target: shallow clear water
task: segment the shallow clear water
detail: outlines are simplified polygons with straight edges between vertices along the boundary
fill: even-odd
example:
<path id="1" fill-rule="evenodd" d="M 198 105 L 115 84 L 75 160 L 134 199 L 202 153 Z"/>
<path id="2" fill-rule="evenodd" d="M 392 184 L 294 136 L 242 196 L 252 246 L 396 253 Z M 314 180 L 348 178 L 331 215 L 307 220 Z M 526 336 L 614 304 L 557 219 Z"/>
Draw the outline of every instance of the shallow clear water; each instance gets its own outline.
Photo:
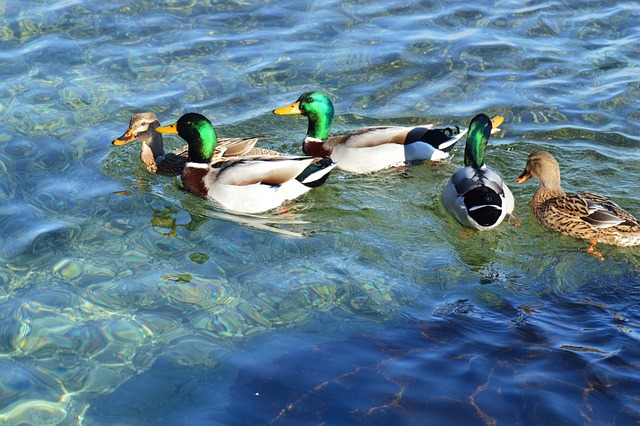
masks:
<path id="1" fill-rule="evenodd" d="M 640 116 L 636 108 L 639 91 L 640 5 L 624 1 L 479 1 L 472 4 L 442 1 L 349 1 L 173 2 L 9 1 L 0 6 L 0 318 L 0 424 L 426 424 L 627 424 L 639 421 L 640 250 L 601 246 L 604 263 L 586 254 L 587 243 L 544 231 L 534 222 L 527 205 L 536 184 L 514 184 L 530 151 L 549 149 L 560 159 L 565 190 L 601 192 L 639 216 Z M 490 233 L 466 233 L 445 212 L 439 198 L 446 181 L 463 159 L 460 145 L 450 162 L 360 176 L 336 172 L 326 184 L 279 211 L 257 217 L 233 216 L 181 191 L 179 180 L 150 174 L 139 164 L 139 143 L 113 148 L 109 141 L 123 133 L 133 112 L 152 110 L 167 124 L 192 109 L 212 119 L 220 136 L 270 135 L 261 146 L 299 154 L 306 123 L 301 117 L 275 117 L 270 110 L 291 103 L 308 88 L 327 91 L 336 105 L 335 131 L 376 124 L 442 121 L 466 125 L 477 112 L 505 115 L 504 130 L 490 141 L 486 162 L 510 183 L 522 227 L 505 223 Z M 174 138 L 168 148 L 183 144 Z"/>

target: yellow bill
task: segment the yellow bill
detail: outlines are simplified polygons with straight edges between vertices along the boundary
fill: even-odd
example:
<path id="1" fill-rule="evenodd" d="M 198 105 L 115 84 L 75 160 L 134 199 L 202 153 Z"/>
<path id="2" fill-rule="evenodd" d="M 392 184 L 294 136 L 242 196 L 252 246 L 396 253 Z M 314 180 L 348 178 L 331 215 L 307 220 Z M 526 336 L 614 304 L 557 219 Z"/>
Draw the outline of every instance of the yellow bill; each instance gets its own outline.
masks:
<path id="1" fill-rule="evenodd" d="M 498 127 L 504 122 L 504 117 L 502 116 L 496 116 L 491 120 L 492 124 L 492 127 L 491 134 L 495 134 L 501 131 L 502 130 Z"/>
<path id="2" fill-rule="evenodd" d="M 160 127 L 156 128 L 156 132 L 164 134 L 178 134 L 177 127 L 177 122 L 170 125 Z"/>
<path id="3" fill-rule="evenodd" d="M 491 118 L 492 126 L 492 127 L 497 128 L 504 122 L 504 117 L 502 116 L 497 116 L 492 119 Z"/>
<path id="4" fill-rule="evenodd" d="M 277 115 L 284 115 L 301 114 L 301 112 L 299 108 L 299 102 L 296 102 L 288 106 L 280 108 L 274 110 L 273 113 Z"/>

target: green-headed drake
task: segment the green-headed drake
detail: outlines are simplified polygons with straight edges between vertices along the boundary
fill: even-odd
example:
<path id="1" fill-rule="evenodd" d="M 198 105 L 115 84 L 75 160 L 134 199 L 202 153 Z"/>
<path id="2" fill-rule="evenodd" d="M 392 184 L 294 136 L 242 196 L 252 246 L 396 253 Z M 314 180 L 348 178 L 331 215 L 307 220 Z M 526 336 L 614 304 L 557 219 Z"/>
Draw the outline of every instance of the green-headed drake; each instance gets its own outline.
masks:
<path id="1" fill-rule="evenodd" d="M 334 136 L 328 136 L 334 116 L 334 107 L 330 99 L 323 92 L 311 91 L 302 94 L 295 103 L 272 111 L 278 115 L 302 114 L 308 118 L 308 129 L 303 144 L 303 151 L 306 155 L 319 156 L 329 156 L 338 163 L 337 168 L 354 173 L 365 173 L 372 172 L 407 162 L 430 160 L 438 161 L 447 158 L 456 143 L 467 131 L 456 126 L 437 128 L 432 124 L 411 127 L 393 126 L 379 126 L 362 128 Z"/>
<path id="2" fill-rule="evenodd" d="M 161 125 L 155 114 L 150 112 L 142 112 L 132 116 L 127 131 L 120 137 L 112 141 L 112 145 L 123 145 L 137 139 L 142 142 L 140 158 L 150 172 L 173 176 L 180 175 L 187 161 L 188 151 L 187 145 L 165 154 L 162 135 L 155 130 Z M 224 149 L 224 156 L 229 157 L 248 155 L 282 155 L 275 151 L 254 147 L 257 141 L 265 137 L 259 136 L 257 137 L 235 138 L 221 138 L 218 143 L 217 155 L 221 155 L 219 150 Z"/>
<path id="3" fill-rule="evenodd" d="M 172 125 L 156 128 L 156 132 L 166 134 L 178 134 L 188 143 L 188 161 L 182 172 L 182 180 L 186 189 L 195 195 L 216 201 L 229 210 L 246 213 L 260 213 L 280 206 L 283 202 L 297 198 L 311 189 L 324 183 L 335 164 L 328 158 L 304 156 L 252 156 L 229 158 L 214 158 L 217 141 L 216 133 L 210 121 L 201 114 L 187 113 Z"/>
<path id="4" fill-rule="evenodd" d="M 549 230 L 561 233 L 576 238 L 591 240 L 588 251 L 603 260 L 602 255 L 594 248 L 597 242 L 624 247 L 640 245 L 640 224 L 637 219 L 606 197 L 586 192 L 568 195 L 562 190 L 561 183 L 560 169 L 556 159 L 549 152 L 539 151 L 529 155 L 524 172 L 516 179 L 518 183 L 522 183 L 531 178 L 539 179 L 539 186 L 536 190 L 530 203 L 532 212 L 541 226 Z"/>
<path id="5" fill-rule="evenodd" d="M 454 173 L 446 185 L 442 197 L 443 203 L 448 212 L 460 223 L 464 226 L 481 230 L 486 230 L 494 228 L 502 222 L 506 216 L 512 214 L 515 202 L 511 192 L 499 175 L 485 166 L 485 149 L 492 131 L 492 121 L 484 114 L 478 114 L 470 123 L 465 149 L 464 167 Z"/>

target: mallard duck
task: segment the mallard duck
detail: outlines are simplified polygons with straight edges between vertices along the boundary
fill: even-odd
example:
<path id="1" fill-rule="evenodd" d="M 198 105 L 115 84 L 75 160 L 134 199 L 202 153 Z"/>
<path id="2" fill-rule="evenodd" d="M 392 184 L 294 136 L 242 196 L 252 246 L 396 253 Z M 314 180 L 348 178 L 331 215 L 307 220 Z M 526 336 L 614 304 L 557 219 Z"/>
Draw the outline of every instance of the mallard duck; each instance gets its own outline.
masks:
<path id="1" fill-rule="evenodd" d="M 260 213 L 278 207 L 285 201 L 294 199 L 323 183 L 335 165 L 330 158 L 303 156 L 254 156 L 212 159 L 216 147 L 217 139 L 213 125 L 205 116 L 195 113 L 187 113 L 172 125 L 155 128 L 156 132 L 167 134 L 179 134 L 188 144 L 188 161 L 182 172 L 182 180 L 186 189 L 195 195 L 214 200 L 230 210 L 246 213 Z"/>
<path id="2" fill-rule="evenodd" d="M 335 136 L 328 136 L 334 115 L 334 107 L 329 97 L 320 92 L 310 91 L 302 94 L 294 104 L 274 110 L 274 114 L 281 115 L 302 114 L 308 118 L 308 129 L 303 144 L 303 154 L 315 156 L 329 156 L 338 163 L 337 168 L 354 173 L 365 173 L 372 172 L 407 162 L 430 160 L 438 161 L 447 158 L 456 143 L 467 131 L 456 126 L 437 128 L 432 124 L 411 127 L 387 126 L 365 127 Z"/>
<path id="3" fill-rule="evenodd" d="M 188 147 L 187 145 L 165 154 L 162 135 L 154 130 L 161 125 L 155 114 L 148 112 L 133 115 L 127 130 L 122 136 L 112 141 L 112 145 L 124 145 L 138 138 L 142 142 L 140 158 L 150 172 L 173 176 L 179 175 L 187 161 Z M 220 138 L 217 155 L 221 155 L 223 149 L 225 156 L 229 157 L 247 155 L 282 155 L 275 151 L 254 147 L 257 141 L 264 136 L 236 138 Z"/>
<path id="4" fill-rule="evenodd" d="M 571 237 L 590 240 L 590 246 L 587 251 L 602 260 L 602 255 L 594 248 L 597 242 L 619 246 L 631 246 L 640 245 L 640 224 L 637 219 L 606 197 L 586 192 L 568 195 L 562 189 L 559 165 L 553 155 L 545 151 L 529 154 L 524 172 L 515 180 L 520 184 L 531 178 L 539 179 L 539 186 L 536 190 L 530 203 L 532 212 L 540 225 L 549 230 L 562 233 Z"/>
<path id="5" fill-rule="evenodd" d="M 502 222 L 506 216 L 512 214 L 515 202 L 511 192 L 499 175 L 485 166 L 485 150 L 492 128 L 492 121 L 484 114 L 479 114 L 471 120 L 465 148 L 465 167 L 455 172 L 447 183 L 442 196 L 443 203 L 448 212 L 460 223 L 464 226 L 481 230 L 486 230 L 494 228 Z"/>

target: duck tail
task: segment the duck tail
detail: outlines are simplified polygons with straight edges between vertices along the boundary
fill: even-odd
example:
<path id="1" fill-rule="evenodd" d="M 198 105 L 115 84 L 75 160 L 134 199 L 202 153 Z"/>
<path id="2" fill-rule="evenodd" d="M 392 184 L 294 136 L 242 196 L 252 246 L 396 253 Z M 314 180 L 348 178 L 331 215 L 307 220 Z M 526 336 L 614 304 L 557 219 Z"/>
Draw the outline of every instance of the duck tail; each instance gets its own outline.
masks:
<path id="1" fill-rule="evenodd" d="M 322 185 L 327 179 L 331 171 L 337 164 L 329 157 L 323 157 L 325 158 L 320 158 L 315 162 L 311 164 L 300 173 L 295 179 L 304 185 L 310 188 L 315 188 Z"/>
<path id="2" fill-rule="evenodd" d="M 497 223 L 501 217 L 503 208 L 500 196 L 490 188 L 484 186 L 480 186 L 470 191 L 465 194 L 465 203 L 469 212 L 469 216 L 482 226 L 491 226 Z"/>
<path id="3" fill-rule="evenodd" d="M 448 152 L 452 150 L 457 142 L 468 132 L 465 128 L 461 130 L 459 126 L 449 126 L 451 127 L 429 129 L 422 127 L 418 127 L 410 131 L 407 135 L 406 144 L 419 141 L 430 144 L 434 148 L 444 152 Z"/>

